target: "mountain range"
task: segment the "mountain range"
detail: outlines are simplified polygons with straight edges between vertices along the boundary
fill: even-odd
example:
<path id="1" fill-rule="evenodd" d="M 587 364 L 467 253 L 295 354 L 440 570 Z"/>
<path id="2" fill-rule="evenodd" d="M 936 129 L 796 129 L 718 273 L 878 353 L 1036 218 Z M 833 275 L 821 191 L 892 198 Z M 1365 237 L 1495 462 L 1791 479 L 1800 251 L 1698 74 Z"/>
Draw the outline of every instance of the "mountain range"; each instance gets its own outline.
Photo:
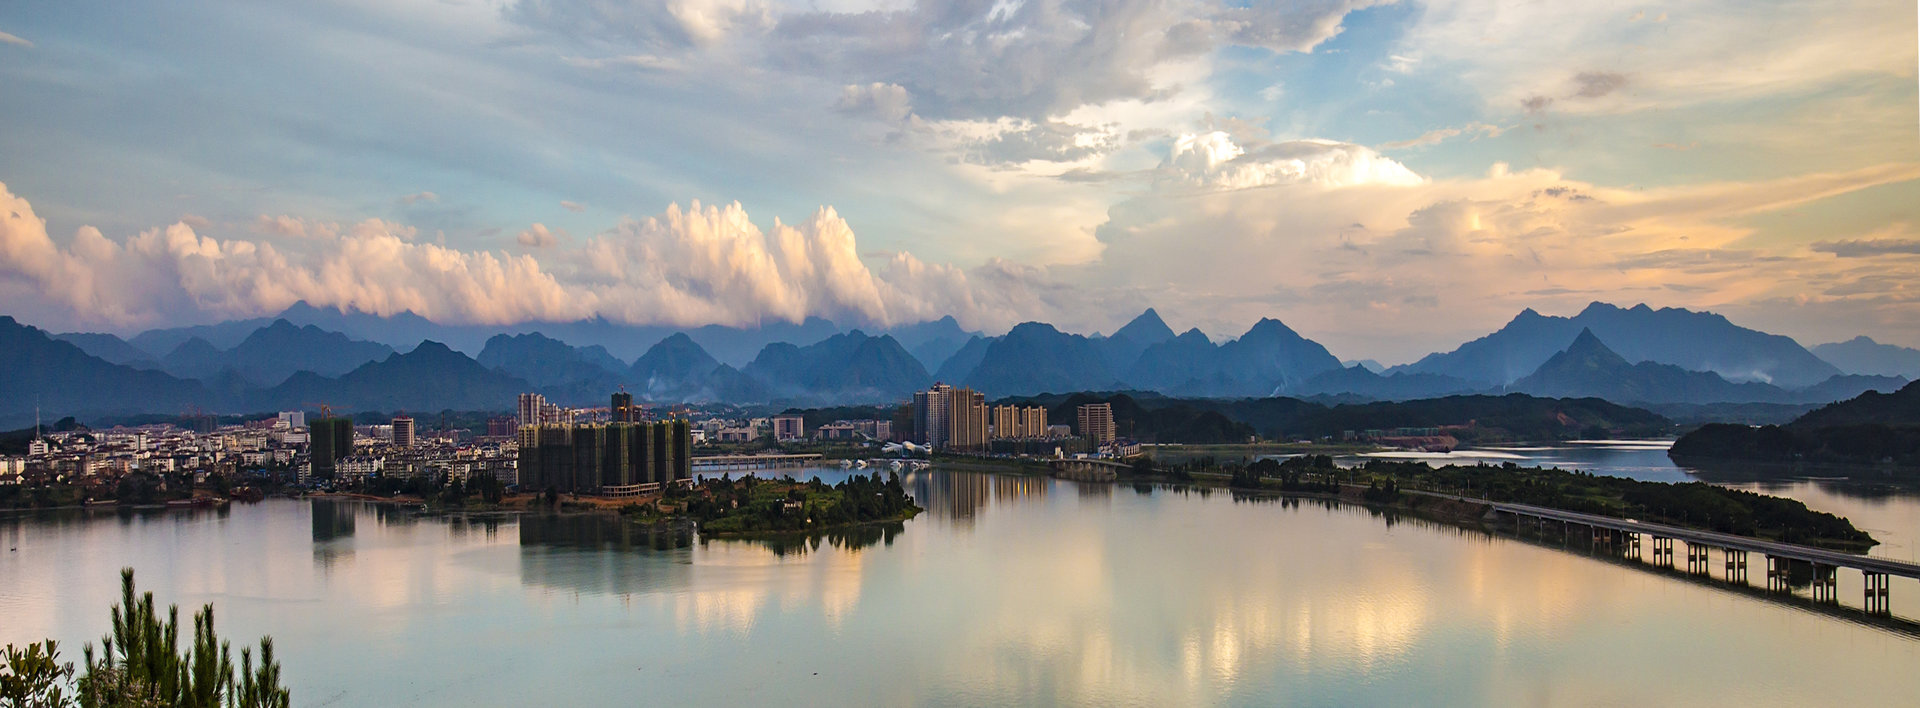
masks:
<path id="1" fill-rule="evenodd" d="M 1904 385 L 1903 350 L 1861 339 L 1821 347 L 1844 366 L 1823 360 L 1788 338 L 1739 327 L 1717 314 L 1594 303 L 1573 317 L 1550 317 L 1527 309 L 1494 333 L 1407 365 L 1383 369 L 1367 361 L 1345 366 L 1330 351 L 1276 319 L 1262 319 L 1237 338 L 1216 341 L 1195 328 L 1179 334 L 1150 308 L 1108 336 L 1073 334 L 1039 322 L 1021 323 L 1000 337 L 967 331 L 950 317 L 881 331 L 842 330 L 824 319 L 746 328 L 703 327 L 681 331 L 589 321 L 492 328 L 438 325 L 408 313 L 388 318 L 296 305 L 277 317 L 147 331 L 128 339 L 97 333 L 50 334 L 6 320 L 11 350 L 35 355 L 15 358 L 21 382 L 0 403 L 0 420 L 19 421 L 39 394 L 59 413 L 172 412 L 188 406 L 237 411 L 261 411 L 324 402 L 345 410 L 382 409 L 509 408 L 513 393 L 536 390 L 565 405 L 603 405 L 609 392 L 624 388 L 643 400 L 813 406 L 897 402 L 936 380 L 970 387 L 996 397 L 1126 390 L 1197 399 L 1239 399 L 1291 396 L 1355 403 L 1519 392 L 1550 397 L 1593 397 L 1632 404 L 1823 403 Z M 82 370 L 125 385 L 98 388 L 65 376 Z M 70 381 L 71 389 L 56 396 L 30 381 Z M 451 334 L 470 349 L 434 337 Z"/>
<path id="2" fill-rule="evenodd" d="M 1920 379 L 1920 350 L 1875 342 L 1870 337 L 1860 336 L 1847 341 L 1817 345 L 1811 349 L 1812 353 L 1849 374 L 1905 377 L 1909 379 Z"/>

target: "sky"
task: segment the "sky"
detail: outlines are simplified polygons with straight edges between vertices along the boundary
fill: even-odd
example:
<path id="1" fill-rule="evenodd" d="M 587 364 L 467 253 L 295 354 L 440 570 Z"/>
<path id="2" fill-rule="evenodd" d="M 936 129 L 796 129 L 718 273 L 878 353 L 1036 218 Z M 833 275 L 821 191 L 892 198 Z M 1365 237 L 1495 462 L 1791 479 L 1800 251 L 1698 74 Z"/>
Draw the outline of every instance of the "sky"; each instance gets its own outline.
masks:
<path id="1" fill-rule="evenodd" d="M 1150 305 L 1174 327 L 1234 337 L 1265 316 L 1279 319 L 1343 357 L 1405 362 L 1492 331 L 1524 308 L 1570 316 L 1592 301 L 1706 309 L 1810 345 L 1857 336 L 1920 347 L 1920 21 L 1910 0 L 1601 2 L 1306 0 L 1279 3 L 1164 0 L 666 0 L 322 0 L 271 2 L 0 3 L 0 311 L 53 330 L 119 332 L 273 314 L 296 302 L 481 325 L 600 317 L 639 324 L 735 325 L 818 316 L 849 326 L 883 327 L 949 316 L 990 334 L 1033 319 L 1083 333 L 1110 332 Z"/>

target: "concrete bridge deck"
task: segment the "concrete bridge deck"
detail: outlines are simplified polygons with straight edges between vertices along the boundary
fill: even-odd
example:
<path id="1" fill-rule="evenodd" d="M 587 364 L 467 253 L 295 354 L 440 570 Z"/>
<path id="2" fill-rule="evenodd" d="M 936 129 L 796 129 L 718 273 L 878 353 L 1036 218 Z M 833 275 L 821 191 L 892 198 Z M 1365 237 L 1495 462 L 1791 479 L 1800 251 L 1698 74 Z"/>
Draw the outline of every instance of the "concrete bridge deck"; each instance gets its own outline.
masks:
<path id="1" fill-rule="evenodd" d="M 1920 565 L 1897 560 L 1695 529 L 1521 504 L 1498 502 L 1460 497 L 1451 497 L 1465 502 L 1487 504 L 1494 512 L 1537 518 L 1662 538 L 1678 539 L 1690 544 L 1757 553 L 1778 558 L 1786 558 L 1825 566 L 1850 568 L 1872 573 L 1916 579 L 1920 579 Z"/>

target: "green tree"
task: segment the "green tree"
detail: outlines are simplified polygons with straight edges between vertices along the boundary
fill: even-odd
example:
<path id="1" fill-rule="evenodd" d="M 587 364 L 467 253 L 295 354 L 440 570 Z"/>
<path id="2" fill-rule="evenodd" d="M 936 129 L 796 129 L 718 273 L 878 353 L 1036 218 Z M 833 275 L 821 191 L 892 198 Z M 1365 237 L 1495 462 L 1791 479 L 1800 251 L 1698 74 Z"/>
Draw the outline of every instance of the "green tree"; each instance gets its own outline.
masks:
<path id="1" fill-rule="evenodd" d="M 0 696 L 0 708 L 57 708 L 72 705 L 73 698 L 67 689 L 74 673 L 73 664 L 59 662 L 56 641 L 46 640 L 17 648 L 9 644 L 0 659 Z"/>

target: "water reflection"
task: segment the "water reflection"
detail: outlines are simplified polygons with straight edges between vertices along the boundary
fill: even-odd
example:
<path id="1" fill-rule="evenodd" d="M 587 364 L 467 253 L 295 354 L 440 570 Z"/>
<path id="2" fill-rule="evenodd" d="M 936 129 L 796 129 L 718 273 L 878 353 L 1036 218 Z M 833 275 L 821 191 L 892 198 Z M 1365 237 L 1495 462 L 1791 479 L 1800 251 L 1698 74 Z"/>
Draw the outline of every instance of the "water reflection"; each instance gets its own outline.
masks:
<path id="1" fill-rule="evenodd" d="M 895 528 L 871 527 L 786 543 L 692 538 L 607 515 L 431 517 L 383 513 L 376 505 L 273 500 L 225 519 L 207 516 L 132 523 L 0 524 L 23 551 L 0 555 L 0 641 L 97 639 L 118 565 L 142 557 L 142 580 L 169 600 L 221 602 L 223 626 L 240 635 L 271 634 L 291 654 L 296 694 L 344 705 L 458 705 L 631 703 L 638 690 L 660 704 L 1486 705 L 1906 702 L 1920 693 L 1920 642 L 1660 573 L 1623 569 L 1612 556 L 1562 550 L 1560 540 L 1499 538 L 1415 518 L 1324 501 L 1146 485 L 1129 492 L 1042 478 L 935 473 L 904 478 L 929 513 Z M 360 549 L 353 561 L 322 572 L 300 555 L 323 546 Z M 1920 587 L 1896 586 L 1895 603 L 1920 608 Z"/>

